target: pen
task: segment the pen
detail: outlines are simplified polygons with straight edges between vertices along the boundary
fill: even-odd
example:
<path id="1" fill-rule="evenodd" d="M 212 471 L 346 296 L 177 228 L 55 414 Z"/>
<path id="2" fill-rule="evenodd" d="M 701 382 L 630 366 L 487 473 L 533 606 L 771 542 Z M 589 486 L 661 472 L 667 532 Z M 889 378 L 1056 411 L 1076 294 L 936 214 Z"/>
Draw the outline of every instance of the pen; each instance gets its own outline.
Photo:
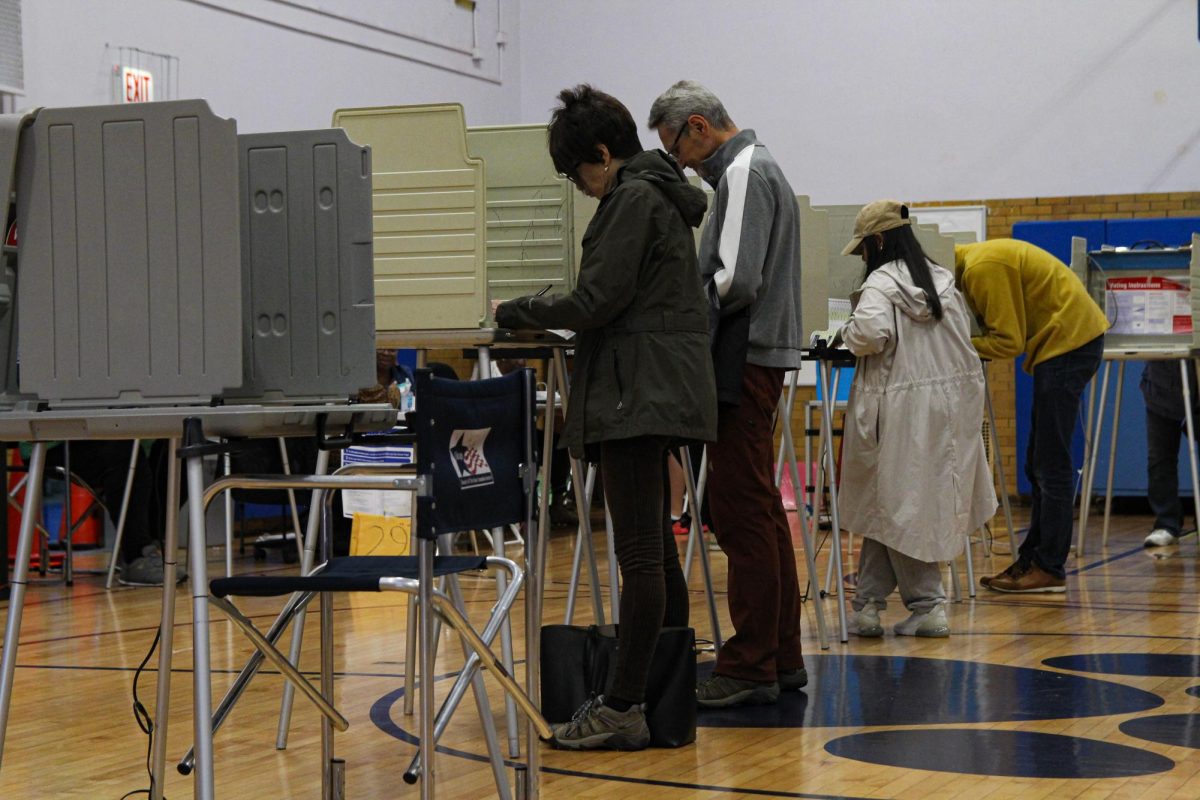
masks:
<path id="1" fill-rule="evenodd" d="M 549 284 L 537 292 L 535 296 L 541 296 L 545 294 L 549 290 L 552 288 L 553 284 Z"/>

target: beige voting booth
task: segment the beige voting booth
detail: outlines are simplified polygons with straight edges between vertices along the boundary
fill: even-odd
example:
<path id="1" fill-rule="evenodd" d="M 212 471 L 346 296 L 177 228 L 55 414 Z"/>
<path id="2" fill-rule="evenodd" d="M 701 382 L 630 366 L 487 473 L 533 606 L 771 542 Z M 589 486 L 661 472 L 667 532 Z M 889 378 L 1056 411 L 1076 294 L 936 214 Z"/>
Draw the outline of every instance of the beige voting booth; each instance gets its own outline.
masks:
<path id="1" fill-rule="evenodd" d="M 467 143 L 470 154 L 484 162 L 486 181 L 486 271 L 489 299 L 509 299 L 539 292 L 549 286 L 551 292 L 568 292 L 573 288 L 577 265 L 574 206 L 576 201 L 586 199 L 566 178 L 557 174 L 547 148 L 547 125 L 490 126 L 467 129 Z M 587 214 L 594 212 L 594 200 Z"/>
<path id="2" fill-rule="evenodd" d="M 374 276 L 377 331 L 427 329 L 477 328 L 486 317 L 485 232 L 485 180 L 483 160 L 469 155 L 462 106 L 457 104 L 342 109 L 334 112 L 333 126 L 344 128 L 354 142 L 371 147 L 372 207 L 374 242 Z"/>

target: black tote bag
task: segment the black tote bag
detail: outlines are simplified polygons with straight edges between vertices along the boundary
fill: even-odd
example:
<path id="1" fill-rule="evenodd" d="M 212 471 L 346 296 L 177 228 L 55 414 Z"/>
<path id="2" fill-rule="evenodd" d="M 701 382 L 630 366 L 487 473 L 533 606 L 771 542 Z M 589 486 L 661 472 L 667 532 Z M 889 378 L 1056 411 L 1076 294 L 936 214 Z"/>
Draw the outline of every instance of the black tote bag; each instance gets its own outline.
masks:
<path id="1" fill-rule="evenodd" d="M 616 667 L 617 629 L 616 625 L 594 626 L 548 625 L 541 628 L 541 695 L 543 716 L 552 724 L 567 722 L 578 708 L 591 696 L 608 693 Z M 646 713 L 652 747 L 678 747 L 694 742 L 696 733 L 696 658 L 694 629 L 681 627 L 662 628 L 651 662 L 646 689 Z"/>

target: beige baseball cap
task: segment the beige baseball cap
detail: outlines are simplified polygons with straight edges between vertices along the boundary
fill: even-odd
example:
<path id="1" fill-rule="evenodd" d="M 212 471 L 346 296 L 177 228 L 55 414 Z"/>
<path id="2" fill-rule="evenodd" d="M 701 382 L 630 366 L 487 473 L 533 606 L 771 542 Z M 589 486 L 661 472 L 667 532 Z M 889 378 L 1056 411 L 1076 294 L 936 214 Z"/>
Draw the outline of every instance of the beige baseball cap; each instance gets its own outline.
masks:
<path id="1" fill-rule="evenodd" d="M 908 206 L 895 200 L 877 200 L 866 205 L 860 210 L 855 220 L 853 237 L 841 252 L 843 256 L 857 254 L 860 250 L 863 239 L 869 236 L 906 225 L 911 225 Z"/>

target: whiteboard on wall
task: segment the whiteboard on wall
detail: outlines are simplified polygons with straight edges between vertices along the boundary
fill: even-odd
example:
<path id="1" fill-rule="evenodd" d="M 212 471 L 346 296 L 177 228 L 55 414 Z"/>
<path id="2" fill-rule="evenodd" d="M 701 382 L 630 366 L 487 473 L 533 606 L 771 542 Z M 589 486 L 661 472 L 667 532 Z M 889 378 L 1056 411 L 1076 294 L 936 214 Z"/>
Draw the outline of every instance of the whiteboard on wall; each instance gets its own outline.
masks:
<path id="1" fill-rule="evenodd" d="M 976 242 L 986 240 L 987 207 L 983 205 L 976 206 L 910 207 L 910 214 L 922 224 L 937 223 L 940 233 L 947 234 L 957 232 L 974 233 Z"/>

